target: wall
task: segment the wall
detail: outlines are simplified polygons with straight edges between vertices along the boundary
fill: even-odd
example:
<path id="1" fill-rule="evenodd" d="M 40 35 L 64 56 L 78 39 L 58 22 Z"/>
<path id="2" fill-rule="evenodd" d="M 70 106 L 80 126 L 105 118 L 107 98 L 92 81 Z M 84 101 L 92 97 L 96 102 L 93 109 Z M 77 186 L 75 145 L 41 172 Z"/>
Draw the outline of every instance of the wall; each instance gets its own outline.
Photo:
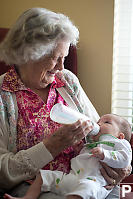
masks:
<path id="1" fill-rule="evenodd" d="M 80 31 L 80 40 L 78 46 L 78 76 L 82 85 L 88 96 L 96 108 L 100 115 L 110 112 L 111 102 L 111 87 L 112 65 L 112 51 L 113 29 L 113 0 L 65 0 L 10 0 L 0 0 L 0 27 L 10 27 L 14 22 L 19 15 L 25 10 L 32 7 L 44 7 L 58 12 L 62 12 L 70 17 L 79 29 Z"/>

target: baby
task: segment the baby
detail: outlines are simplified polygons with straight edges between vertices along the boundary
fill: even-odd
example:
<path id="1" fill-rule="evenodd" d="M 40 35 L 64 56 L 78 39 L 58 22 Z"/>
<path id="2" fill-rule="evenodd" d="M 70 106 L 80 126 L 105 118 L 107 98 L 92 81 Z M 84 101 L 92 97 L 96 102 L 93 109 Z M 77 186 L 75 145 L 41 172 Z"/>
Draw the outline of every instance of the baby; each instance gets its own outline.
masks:
<path id="1" fill-rule="evenodd" d="M 36 199 L 40 195 L 41 191 L 45 192 L 50 191 L 64 196 L 68 199 L 87 199 L 92 198 L 99 199 L 103 199 L 107 197 L 111 190 L 107 190 L 103 187 L 108 184 L 103 177 L 100 172 L 101 164 L 100 166 L 100 161 L 107 163 L 110 167 L 117 168 L 124 168 L 131 164 L 132 156 L 132 150 L 130 145 L 131 133 L 131 128 L 128 122 L 123 118 L 117 115 L 111 114 L 106 114 L 99 119 L 98 124 L 100 126 L 100 130 L 98 134 L 94 136 L 89 136 L 91 141 L 84 146 L 79 155 L 71 160 L 71 170 L 69 174 L 66 174 L 59 171 L 41 170 L 37 176 L 34 182 L 30 187 L 26 194 L 22 199 Z M 15 199 L 15 198 L 7 194 L 3 197 L 6 199 Z"/>

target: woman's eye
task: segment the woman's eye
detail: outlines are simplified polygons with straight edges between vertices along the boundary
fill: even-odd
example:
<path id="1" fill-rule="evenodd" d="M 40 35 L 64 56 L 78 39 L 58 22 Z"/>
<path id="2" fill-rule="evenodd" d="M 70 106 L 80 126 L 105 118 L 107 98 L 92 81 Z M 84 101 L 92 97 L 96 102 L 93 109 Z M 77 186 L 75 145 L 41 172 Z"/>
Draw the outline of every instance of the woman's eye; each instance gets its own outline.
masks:
<path id="1" fill-rule="evenodd" d="M 104 122 L 110 124 L 110 122 L 106 121 Z"/>

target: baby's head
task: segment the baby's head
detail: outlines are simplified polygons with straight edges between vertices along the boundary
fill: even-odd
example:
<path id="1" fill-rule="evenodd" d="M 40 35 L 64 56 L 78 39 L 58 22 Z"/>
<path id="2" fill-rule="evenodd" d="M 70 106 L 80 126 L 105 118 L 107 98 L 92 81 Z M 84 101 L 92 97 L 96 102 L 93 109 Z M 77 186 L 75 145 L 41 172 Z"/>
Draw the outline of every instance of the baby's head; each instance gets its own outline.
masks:
<path id="1" fill-rule="evenodd" d="M 127 120 L 123 118 L 120 116 L 113 114 L 108 114 L 104 115 L 99 119 L 98 124 L 100 126 L 100 130 L 98 134 L 95 136 L 93 136 L 93 139 L 96 141 L 98 141 L 100 136 L 104 134 L 111 134 L 111 135 L 120 139 L 127 139 L 125 140 L 130 141 L 131 137 L 131 133 L 132 133 L 131 127 Z"/>

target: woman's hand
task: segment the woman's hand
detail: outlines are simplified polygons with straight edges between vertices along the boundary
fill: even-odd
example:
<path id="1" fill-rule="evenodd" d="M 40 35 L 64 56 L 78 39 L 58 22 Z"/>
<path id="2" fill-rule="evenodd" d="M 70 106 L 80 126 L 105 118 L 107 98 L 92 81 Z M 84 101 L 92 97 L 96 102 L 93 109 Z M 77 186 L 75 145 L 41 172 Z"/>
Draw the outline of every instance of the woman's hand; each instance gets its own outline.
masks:
<path id="1" fill-rule="evenodd" d="M 64 125 L 51 135 L 49 138 L 45 139 L 44 140 L 43 142 L 47 149 L 49 150 L 53 157 L 55 157 L 64 149 L 74 145 L 77 143 L 78 143 L 93 129 L 91 128 L 93 127 L 89 126 L 89 122 L 87 121 L 82 120 L 78 120 L 78 121 L 72 124 L 66 125 Z"/>
<path id="2" fill-rule="evenodd" d="M 104 188 L 109 189 L 111 189 L 116 185 L 120 183 L 123 179 L 129 175 L 130 175 L 132 169 L 131 166 L 127 166 L 129 167 L 123 169 L 113 168 L 109 167 L 108 165 L 103 162 L 100 162 L 102 166 L 101 170 L 100 170 L 102 175 L 108 183 L 108 185 Z"/>
<path id="3" fill-rule="evenodd" d="M 80 152 L 84 145 L 84 143 L 82 139 L 79 143 L 77 143 L 74 145 L 73 146 L 74 151 L 76 156 L 79 155 Z"/>

